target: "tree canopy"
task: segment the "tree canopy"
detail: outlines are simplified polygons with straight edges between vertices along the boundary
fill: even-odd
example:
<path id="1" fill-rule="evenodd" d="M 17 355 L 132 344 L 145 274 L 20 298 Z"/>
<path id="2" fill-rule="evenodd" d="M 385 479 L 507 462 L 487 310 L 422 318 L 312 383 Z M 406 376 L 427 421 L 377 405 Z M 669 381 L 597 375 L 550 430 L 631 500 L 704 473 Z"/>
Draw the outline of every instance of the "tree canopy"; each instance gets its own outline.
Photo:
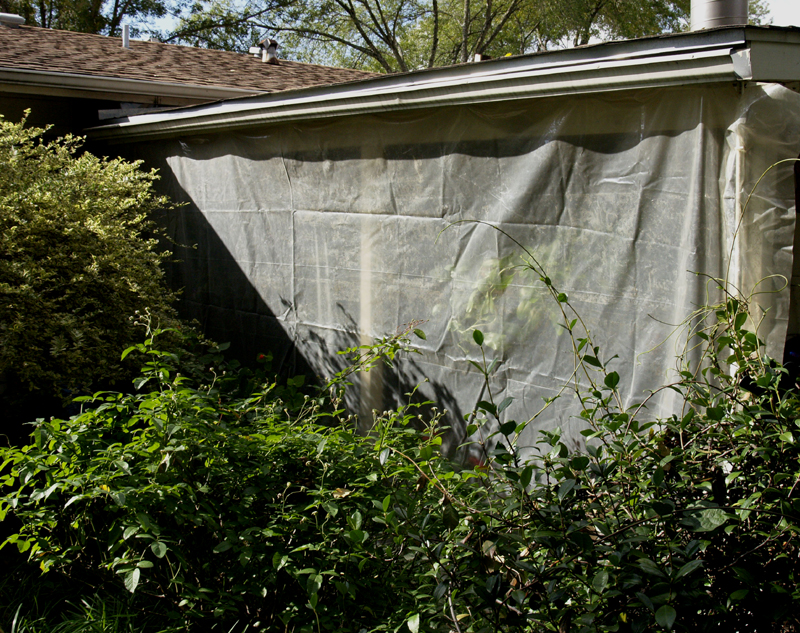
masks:
<path id="1" fill-rule="evenodd" d="M 229 0 L 213 0 L 196 4 L 166 40 L 242 49 L 251 44 L 255 34 L 267 32 L 281 41 L 283 54 L 302 60 L 389 72 L 402 71 L 466 62 L 476 55 L 495 57 L 588 43 L 593 38 L 629 38 L 683 29 L 688 24 L 689 0 L 492 0 L 251 0 L 244 7 L 235 5 Z"/>
<path id="2" fill-rule="evenodd" d="M 175 4 L 168 0 L 0 0 L 0 12 L 22 15 L 28 25 L 80 32 L 117 36 L 121 34 L 123 22 L 131 24 L 134 36 L 143 31 L 141 27 L 145 21 L 156 18 L 163 18 L 176 8 Z"/>
<path id="3" fill-rule="evenodd" d="M 165 40 L 232 50 L 245 50 L 265 34 L 279 39 L 283 56 L 299 60 L 386 72 L 404 71 L 467 62 L 477 55 L 496 57 L 588 44 L 592 41 L 631 38 L 685 30 L 689 27 L 690 0 L 478 0 L 249 0 L 244 4 L 231 0 L 198 0 L 183 16 L 174 32 L 163 35 Z M 760 24 L 766 20 L 768 12 L 763 0 L 750 0 L 750 23 Z"/>

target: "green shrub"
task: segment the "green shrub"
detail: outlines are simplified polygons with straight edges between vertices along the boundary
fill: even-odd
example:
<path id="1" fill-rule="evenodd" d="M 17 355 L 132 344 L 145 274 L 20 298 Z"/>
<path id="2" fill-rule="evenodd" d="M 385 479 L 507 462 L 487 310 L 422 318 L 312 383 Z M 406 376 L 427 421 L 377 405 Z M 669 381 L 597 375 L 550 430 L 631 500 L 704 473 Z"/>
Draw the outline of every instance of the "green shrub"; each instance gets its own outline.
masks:
<path id="1" fill-rule="evenodd" d="M 623 405 L 619 377 L 594 343 L 582 321 L 530 254 L 527 266 L 537 272 L 559 306 L 576 355 L 576 373 L 564 390 L 581 401 L 586 448 L 572 452 L 558 431 L 541 434 L 532 459 L 517 439 L 539 414 L 522 423 L 504 419 L 509 400 L 496 403 L 490 390 L 470 419 L 469 436 L 488 435 L 478 446 L 486 460 L 470 469 L 442 459 L 440 417 L 425 418 L 412 404 L 378 415 L 370 437 L 356 436 L 352 420 L 336 406 L 349 376 L 403 350 L 413 326 L 390 339 L 356 350 L 356 362 L 328 386 L 332 398 L 302 395 L 300 377 L 281 386 L 245 370 L 228 372 L 156 348 L 153 337 L 125 353 L 145 361 L 137 395 L 104 392 L 81 400 L 89 409 L 69 420 L 39 420 L 28 447 L 2 450 L 0 519 L 12 513 L 23 525 L 9 540 L 43 570 L 60 569 L 95 586 L 125 587 L 136 598 L 132 608 L 165 614 L 178 627 L 236 626 L 291 631 L 497 632 L 800 631 L 800 546 L 800 397 L 785 368 L 765 356 L 745 299 L 727 294 L 729 286 L 717 280 L 722 302 L 693 315 L 686 349 L 705 349 L 699 360 L 682 359 L 679 381 L 664 387 L 683 396 L 683 410 L 668 419 L 653 419 L 644 402 Z M 473 339 L 483 352 L 484 334 L 474 330 Z M 488 381 L 493 363 L 477 364 Z M 560 405 L 552 398 L 542 409 Z"/>
<path id="2" fill-rule="evenodd" d="M 69 420 L 39 420 L 29 447 L 3 450 L 0 475 L 9 492 L 0 499 L 0 519 L 10 512 L 23 522 L 21 530 L 8 539 L 43 570 L 61 570 L 96 587 L 114 584 L 135 593 L 140 609 L 157 610 L 176 622 L 198 627 L 197 621 L 259 625 L 271 630 L 394 630 L 427 605 L 418 587 L 428 570 L 427 544 L 412 535 L 417 523 L 442 526 L 438 510 L 442 494 L 420 477 L 420 456 L 438 462 L 433 450 L 441 438 L 422 443 L 412 423 L 417 418 L 412 408 L 402 408 L 385 416 L 376 427 L 377 437 L 358 437 L 342 411 L 323 410 L 318 400 L 299 394 L 302 378 L 290 379 L 287 385 L 261 384 L 253 377 L 214 368 L 199 384 L 178 373 L 182 360 L 174 353 L 157 350 L 152 337 L 127 352 L 146 361 L 136 395 L 105 392 L 79 399 L 90 409 Z M 359 368 L 366 369 L 378 356 L 362 349 Z M 378 355 L 393 354 L 399 342 L 394 338 L 381 347 Z"/>
<path id="3" fill-rule="evenodd" d="M 37 398 L 68 395 L 101 381 L 107 385 L 133 374 L 119 359 L 119 351 L 142 337 L 133 323 L 136 312 L 148 312 L 165 326 L 176 323 L 171 304 L 173 296 L 164 284 L 160 264 L 168 253 L 159 250 L 151 214 L 170 205 L 152 192 L 156 173 L 141 171 L 140 163 L 103 159 L 80 151 L 80 139 L 70 137 L 50 142 L 43 139 L 46 130 L 0 119 L 0 386 L 5 386 L 5 399 L 18 400 L 32 393 Z"/>
<path id="4" fill-rule="evenodd" d="M 619 389 L 620 376 L 606 362 L 564 294 L 557 291 L 531 255 L 528 266 L 537 272 L 563 310 L 564 324 L 574 343 L 577 370 L 569 389 L 581 400 L 586 444 L 582 452 L 571 451 L 559 432 L 542 432 L 533 459 L 525 458 L 516 440 L 528 424 L 501 420 L 504 403 L 483 402 L 478 405 L 478 423 L 467 431 L 498 429 L 481 444 L 488 463 L 479 471 L 483 486 L 466 485 L 459 475 L 443 480 L 460 518 L 450 532 L 424 534 L 439 555 L 432 562 L 443 581 L 434 593 L 447 598 L 453 613 L 450 626 L 463 631 L 800 631 L 800 393 L 782 365 L 764 356 L 744 299 L 727 295 L 728 285 L 714 280 L 725 301 L 694 314 L 687 349 L 704 346 L 702 358 L 693 364 L 683 357 L 679 382 L 665 386 L 684 397 L 683 411 L 664 421 L 650 418 L 645 401 L 623 407 Z M 476 330 L 474 342 L 483 347 L 483 335 Z"/>
<path id="5" fill-rule="evenodd" d="M 516 439 L 529 422 L 502 421 L 505 403 L 480 402 L 472 432 L 491 422 L 498 430 L 481 443 L 485 464 L 464 470 L 442 458 L 436 418 L 425 423 L 415 408 L 407 406 L 379 415 L 372 436 L 358 437 L 345 414 L 298 392 L 302 379 L 262 385 L 252 372 L 200 369 L 203 359 L 192 360 L 199 383 L 179 374 L 187 366 L 178 355 L 157 350 L 152 337 L 130 353 L 146 360 L 138 394 L 100 393 L 82 401 L 93 408 L 69 420 L 38 421 L 31 446 L 3 451 L 0 472 L 9 491 L 0 502 L 0 517 L 12 512 L 24 526 L 8 540 L 42 569 L 60 569 L 95 586 L 125 587 L 134 594 L 133 609 L 165 615 L 176 626 L 260 627 L 292 631 L 641 631 L 798 631 L 800 450 L 798 446 L 800 399 L 779 364 L 763 356 L 760 340 L 747 327 L 747 302 L 731 297 L 708 312 L 692 336 L 707 345 L 700 365 L 685 365 L 679 382 L 668 386 L 685 396 L 684 412 L 666 420 L 651 420 L 643 403 L 621 406 L 618 379 L 575 317 L 567 320 L 583 376 L 570 387 L 582 399 L 586 452 L 571 452 L 558 432 L 543 433 L 534 460 L 524 459 Z M 382 356 L 392 357 L 404 343 L 403 335 L 359 350 L 358 364 L 332 383 L 334 395 L 353 371 L 366 370 Z M 568 298 L 554 291 L 569 316 Z"/>

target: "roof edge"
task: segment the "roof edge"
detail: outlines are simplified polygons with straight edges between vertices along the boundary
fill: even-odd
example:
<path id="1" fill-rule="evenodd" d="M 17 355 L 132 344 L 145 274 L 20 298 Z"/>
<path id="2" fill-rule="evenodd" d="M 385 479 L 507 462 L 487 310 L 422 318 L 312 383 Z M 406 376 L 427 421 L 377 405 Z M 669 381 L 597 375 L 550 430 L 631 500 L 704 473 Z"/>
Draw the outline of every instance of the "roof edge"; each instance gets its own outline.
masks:
<path id="1" fill-rule="evenodd" d="M 258 90 L 163 82 L 58 72 L 2 68 L 0 72 L 0 86 L 13 86 L 17 88 L 55 88 L 61 91 L 70 90 L 86 93 L 115 93 L 137 95 L 148 99 L 170 97 L 204 102 L 259 94 Z"/>
<path id="2" fill-rule="evenodd" d="M 749 48 L 749 39 L 763 39 L 763 33 L 750 27 L 728 27 L 701 32 L 602 44 L 593 46 L 387 76 L 339 85 L 268 94 L 160 113 L 134 116 L 87 130 L 91 138 L 122 142 L 198 133 L 227 131 L 271 123 L 440 106 L 655 87 L 754 80 L 749 56 L 741 53 Z M 800 30 L 793 30 L 788 43 L 800 49 Z"/>

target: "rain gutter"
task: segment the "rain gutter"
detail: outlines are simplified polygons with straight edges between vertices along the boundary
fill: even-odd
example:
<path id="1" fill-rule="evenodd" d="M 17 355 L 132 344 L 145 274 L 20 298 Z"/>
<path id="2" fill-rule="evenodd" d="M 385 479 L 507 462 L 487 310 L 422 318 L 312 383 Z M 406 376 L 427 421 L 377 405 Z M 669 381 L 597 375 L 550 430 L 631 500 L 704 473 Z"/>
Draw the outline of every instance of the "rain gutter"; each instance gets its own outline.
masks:
<path id="1" fill-rule="evenodd" d="M 484 102 L 704 83 L 745 81 L 754 79 L 744 28 L 740 27 L 601 45 L 388 76 L 344 84 L 268 94 L 158 113 L 133 116 L 90 129 L 91 138 L 120 142 L 199 133 L 229 131 L 271 123 Z M 792 50 L 800 51 L 800 33 L 794 32 L 788 41 Z"/>

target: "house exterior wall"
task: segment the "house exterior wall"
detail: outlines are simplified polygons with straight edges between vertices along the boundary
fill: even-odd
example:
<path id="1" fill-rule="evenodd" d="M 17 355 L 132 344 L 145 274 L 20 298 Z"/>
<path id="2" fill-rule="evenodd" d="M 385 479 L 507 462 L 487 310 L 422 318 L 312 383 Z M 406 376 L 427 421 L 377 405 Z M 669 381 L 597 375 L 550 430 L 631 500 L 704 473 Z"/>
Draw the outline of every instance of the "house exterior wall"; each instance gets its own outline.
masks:
<path id="1" fill-rule="evenodd" d="M 232 340 L 240 357 L 272 350 L 284 363 L 299 355 L 318 375 L 329 375 L 342 360 L 335 351 L 395 332 L 399 325 L 421 319 L 428 340 L 416 342 L 422 354 L 406 359 L 384 377 L 383 394 L 365 388 L 354 410 L 378 408 L 427 378 L 419 393 L 447 407 L 449 421 L 458 428 L 478 400 L 487 398 L 480 375 L 467 361 L 481 359 L 471 333 L 477 327 L 485 334 L 487 355 L 500 361 L 489 385 L 495 402 L 514 397 L 503 419 L 527 420 L 541 408 L 542 399 L 562 394 L 531 428 L 560 427 L 579 442 L 574 396 L 560 390 L 575 369 L 571 344 L 560 324 L 560 310 L 536 275 L 522 269 L 523 246 L 533 254 L 588 325 L 610 368 L 619 373 L 626 403 L 641 402 L 675 373 L 675 353 L 685 341 L 676 329 L 696 307 L 720 296 L 708 276 L 724 278 L 747 294 L 760 282 L 756 301 L 766 310 L 758 332 L 778 357 L 788 328 L 789 293 L 782 280 L 791 278 L 794 225 L 794 181 L 791 165 L 772 170 L 744 210 L 746 195 L 770 163 L 800 155 L 800 96 L 780 86 L 721 84 L 464 106 L 276 125 L 240 133 L 154 141 L 130 149 L 161 169 L 166 191 L 189 205 L 166 220 L 177 243 L 197 246 L 179 250 L 173 281 L 184 288 L 184 313 L 199 319 L 217 340 Z M 676 405 L 667 391 L 649 401 L 652 415 L 668 415 Z"/>
<path id="2" fill-rule="evenodd" d="M 26 94 L 0 93 L 0 114 L 7 120 L 20 122 L 26 110 L 31 110 L 27 120 L 28 125 L 43 127 L 52 126 L 51 132 L 53 136 L 64 136 L 68 134 L 81 134 L 87 128 L 98 124 L 98 110 L 103 108 L 118 107 L 118 102 L 113 102 L 85 99 L 41 96 Z"/>

